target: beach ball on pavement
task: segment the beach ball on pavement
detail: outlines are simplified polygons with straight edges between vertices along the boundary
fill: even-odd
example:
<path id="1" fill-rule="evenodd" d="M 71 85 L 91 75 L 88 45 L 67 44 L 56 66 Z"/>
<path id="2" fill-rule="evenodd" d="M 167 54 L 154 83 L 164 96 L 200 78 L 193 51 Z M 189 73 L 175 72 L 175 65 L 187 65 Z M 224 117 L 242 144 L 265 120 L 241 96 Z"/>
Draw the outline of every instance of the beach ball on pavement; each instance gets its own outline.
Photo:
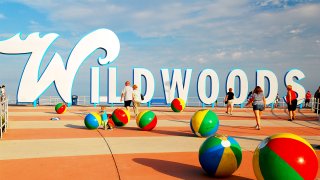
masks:
<path id="1" fill-rule="evenodd" d="M 217 132 L 219 126 L 219 122 L 218 117 L 213 111 L 205 109 L 201 109 L 203 110 L 198 110 L 192 117 L 190 124 L 191 129 L 194 134 L 200 137 L 207 137 L 213 135 Z"/>
<path id="2" fill-rule="evenodd" d="M 179 98 L 175 98 L 171 103 L 171 109 L 175 112 L 179 112 L 183 111 L 186 105 L 185 106 L 185 101 L 183 99 Z"/>
<path id="3" fill-rule="evenodd" d="M 110 128 L 114 128 L 116 126 L 112 119 L 112 114 L 107 114 L 108 118 L 108 122 L 107 123 L 112 127 Z"/>
<path id="4" fill-rule="evenodd" d="M 130 120 L 130 114 L 128 110 L 124 109 L 123 109 L 118 108 L 114 110 L 112 114 L 112 119 L 116 126 L 123 126 L 127 124 Z"/>
<path id="5" fill-rule="evenodd" d="M 149 131 L 153 129 L 157 124 L 157 117 L 154 112 L 153 112 L 149 110 L 145 110 L 145 111 L 140 112 L 136 119 L 136 122 L 138 126 L 139 127 L 143 130 L 145 131 Z"/>
<path id="6" fill-rule="evenodd" d="M 88 114 L 87 114 L 84 120 L 85 126 L 89 129 L 96 129 L 102 124 L 102 120 L 100 114 L 93 112 Z"/>
<path id="7" fill-rule="evenodd" d="M 304 139 L 296 135 L 289 133 L 280 133 L 268 137 L 261 142 L 256 149 L 254 153 L 253 160 L 253 166 L 255 175 L 258 180 L 267 179 L 277 180 L 292 179 L 300 179 L 313 180 L 316 178 L 318 167 L 318 160 L 315 152 L 311 145 Z"/>
<path id="8" fill-rule="evenodd" d="M 64 103 L 59 103 L 55 106 L 55 110 L 58 114 L 62 114 L 66 111 L 67 107 Z"/>
<path id="9" fill-rule="evenodd" d="M 241 163 L 242 159 L 242 151 L 240 146 L 237 141 L 233 138 L 229 136 L 219 135 L 215 135 L 209 137 L 204 141 L 199 150 L 199 159 L 201 166 L 210 176 L 219 177 L 226 177 L 231 175 L 237 170 Z"/>

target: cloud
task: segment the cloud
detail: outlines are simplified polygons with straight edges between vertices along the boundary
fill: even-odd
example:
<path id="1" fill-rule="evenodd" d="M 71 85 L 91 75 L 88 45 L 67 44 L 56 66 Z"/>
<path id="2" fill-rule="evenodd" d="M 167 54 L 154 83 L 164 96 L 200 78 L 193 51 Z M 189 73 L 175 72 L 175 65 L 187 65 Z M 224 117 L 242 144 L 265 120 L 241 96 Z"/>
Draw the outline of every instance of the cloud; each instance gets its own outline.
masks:
<path id="1" fill-rule="evenodd" d="M 232 3 L 221 0 L 213 2 L 211 1 L 195 2 L 191 3 L 164 1 L 155 5 L 152 3 L 147 3 L 150 1 L 137 1 L 135 6 L 130 3 L 120 3 L 109 1 L 66 1 L 63 3 L 52 1 L 43 1 L 19 0 L 17 1 L 44 13 L 48 13 L 48 18 L 55 24 L 60 24 L 64 26 L 55 26 L 58 28 L 65 28 L 66 30 L 74 28 L 87 29 L 98 26 L 108 26 L 120 31 L 132 31 L 142 37 L 160 37 L 174 34 L 175 30 L 205 22 L 215 18 L 223 18 L 240 16 L 246 8 L 240 8 L 246 6 L 246 1 L 240 0 Z"/>
<path id="2" fill-rule="evenodd" d="M 300 29 L 294 29 L 289 32 L 292 34 L 299 34 L 303 31 Z"/>
<path id="3" fill-rule="evenodd" d="M 161 51 L 156 47 L 149 47 L 148 51 L 157 51 L 155 56 L 159 57 L 165 55 L 174 56 L 184 61 L 190 57 L 185 58 L 184 52 L 193 52 L 193 57 L 212 58 L 218 60 L 224 58 L 239 59 L 250 59 L 253 57 L 267 57 L 271 56 L 268 52 L 273 52 L 277 51 L 288 52 L 298 48 L 301 44 L 305 45 L 314 41 L 320 29 L 319 23 L 317 23 L 320 16 L 320 5 L 317 3 L 306 3 L 293 1 L 271 0 L 261 1 L 254 6 L 250 0 L 228 1 L 221 0 L 215 1 L 196 1 L 192 2 L 178 1 L 170 1 L 152 2 L 141 0 L 134 3 L 129 3 L 114 1 L 67 1 L 60 3 L 55 1 L 25 0 L 19 0 L 17 1 L 45 13 L 52 22 L 51 27 L 45 26 L 38 23 L 30 23 L 30 28 L 73 33 L 75 37 L 79 37 L 79 35 L 97 28 L 105 27 L 111 29 L 117 33 L 126 32 L 131 32 L 141 39 L 148 39 L 140 43 L 148 46 L 148 43 L 156 43 L 161 49 Z M 266 9 L 259 9 L 260 7 L 271 6 L 282 6 L 290 4 L 290 7 L 275 11 Z M 168 43 L 174 43 L 172 52 L 162 46 L 168 46 Z M 132 47 L 132 53 L 138 52 L 138 47 Z M 129 42 L 121 41 L 129 46 L 135 45 Z M 162 41 L 152 41 L 152 38 L 163 39 Z M 307 52 L 315 53 L 312 46 Z M 219 52 L 219 49 L 225 49 L 226 53 Z M 247 52 L 253 49 L 254 54 Z M 287 43 L 291 41 L 298 44 Z"/>
<path id="4" fill-rule="evenodd" d="M 0 36 L 1 40 L 7 39 L 12 37 L 16 34 L 10 33 L 1 33 Z"/>
<path id="5" fill-rule="evenodd" d="M 319 1 L 285 0 L 269 0 L 255 1 L 245 0 L 231 1 L 219 0 L 213 1 L 209 0 L 197 1 L 175 1 L 167 0 L 159 1 L 139 0 L 131 2 L 124 1 L 86 0 L 73 1 L 69 0 L 63 2 L 48 0 L 44 1 L 36 0 L 16 0 L 45 15 L 50 24 L 41 24 L 40 21 L 30 20 L 28 28 L 32 31 L 56 32 L 61 34 L 55 46 L 64 50 L 66 56 L 70 52 L 70 48 L 85 34 L 99 28 L 109 28 L 119 35 L 121 42 L 121 51 L 119 57 L 113 65 L 128 66 L 141 66 L 158 71 L 159 67 L 204 67 L 217 67 L 225 70 L 231 67 L 241 67 L 248 70 L 255 68 L 266 66 L 282 72 L 284 68 L 308 68 L 307 64 L 319 67 L 320 25 L 319 21 L 320 13 L 320 6 Z M 311 68 L 308 73 L 316 75 L 318 70 Z"/>
<path id="6" fill-rule="evenodd" d="M 224 51 L 220 51 L 222 52 L 217 52 L 214 56 L 219 59 L 221 59 L 225 58 L 225 57 L 227 53 Z"/>
<path id="7" fill-rule="evenodd" d="M 5 15 L 0 13 L 0 21 L 2 19 L 6 19 L 6 16 Z"/>

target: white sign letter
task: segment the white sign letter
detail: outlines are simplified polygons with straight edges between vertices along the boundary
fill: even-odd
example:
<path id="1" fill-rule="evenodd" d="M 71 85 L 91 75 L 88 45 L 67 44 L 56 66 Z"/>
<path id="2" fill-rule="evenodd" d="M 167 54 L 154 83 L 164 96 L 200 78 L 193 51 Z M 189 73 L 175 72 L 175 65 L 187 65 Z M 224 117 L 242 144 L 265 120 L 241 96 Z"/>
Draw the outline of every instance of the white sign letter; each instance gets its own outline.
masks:
<path id="1" fill-rule="evenodd" d="M 239 92 L 239 97 L 237 97 L 235 96 L 233 103 L 234 101 L 234 104 L 241 104 L 246 100 L 248 91 L 248 80 L 246 75 L 244 71 L 240 69 L 235 69 L 230 72 L 227 78 L 227 85 L 226 90 L 228 91 L 229 88 L 232 88 L 234 92 L 235 90 L 235 78 L 238 77 L 240 82 L 239 81 L 240 86 L 239 88 L 240 94 Z M 238 93 L 233 92 L 236 94 Z"/>
<path id="2" fill-rule="evenodd" d="M 169 79 L 169 70 L 167 69 L 161 69 L 161 72 L 164 89 L 166 101 L 167 103 L 171 103 L 174 98 L 175 98 L 175 92 L 177 87 L 178 95 L 178 97 L 183 99 L 183 100 L 187 101 L 188 94 L 190 82 L 191 79 L 192 69 L 187 69 L 185 73 L 184 83 L 182 83 L 182 80 L 181 69 L 174 69 L 171 81 Z"/>
<path id="3" fill-rule="evenodd" d="M 268 104 L 273 103 L 276 98 L 278 91 L 278 82 L 277 78 L 274 73 L 268 70 L 257 70 L 256 73 L 256 78 L 257 86 L 260 86 L 264 92 L 264 94 L 266 97 L 266 104 Z M 268 80 L 269 83 L 268 96 L 265 92 L 265 84 L 264 82 L 265 78 Z"/>
<path id="4" fill-rule="evenodd" d="M 298 104 L 301 104 L 303 101 L 305 97 L 306 92 L 303 86 L 295 82 L 294 79 L 299 80 L 304 79 L 305 77 L 304 73 L 301 71 L 297 69 L 293 69 L 289 71 L 288 71 L 285 76 L 285 86 L 290 85 L 292 85 L 292 89 L 298 94 L 297 98 L 298 102 Z"/>
<path id="5" fill-rule="evenodd" d="M 204 69 L 200 74 L 198 80 L 198 85 L 197 90 L 200 101 L 206 104 L 211 104 L 217 100 L 219 92 L 219 81 L 217 73 L 214 70 L 210 69 Z M 210 87 L 210 97 L 207 97 L 206 94 L 206 78 L 209 77 L 211 86 Z"/>
<path id="6" fill-rule="evenodd" d="M 74 78 L 81 64 L 85 61 L 88 56 L 98 49 L 101 49 L 105 51 L 105 57 L 99 57 L 98 60 L 99 64 L 104 65 L 109 63 L 116 59 L 120 50 L 120 43 L 118 38 L 115 33 L 107 29 L 99 29 L 92 32 L 81 39 L 71 52 L 66 65 L 65 66 L 59 54 L 55 53 L 45 70 L 39 78 L 39 71 L 42 60 L 47 50 L 54 41 L 58 38 L 59 34 L 48 34 L 40 38 L 38 33 L 30 34 L 25 40 L 21 40 L 20 34 L 18 34 L 8 40 L 0 41 L 0 53 L 9 54 L 16 54 L 31 53 L 30 57 L 26 65 L 20 81 L 17 98 L 19 102 L 32 102 L 39 98 L 40 95 L 54 82 L 59 95 L 66 103 L 71 103 L 71 94 Z"/>
<path id="7" fill-rule="evenodd" d="M 141 88 L 142 87 L 141 85 L 142 77 L 144 77 L 146 81 L 145 88 L 146 86 L 146 90 L 144 96 L 144 100 L 141 102 L 149 102 L 152 98 L 154 93 L 155 87 L 154 79 L 153 75 L 149 70 L 142 68 L 135 68 L 133 69 L 134 79 L 134 84 L 136 84 L 142 93 Z"/>
<path id="8" fill-rule="evenodd" d="M 116 67 L 109 67 L 108 72 L 108 79 L 109 83 L 107 84 L 109 84 L 108 91 L 108 103 L 120 103 L 120 96 L 117 96 L 117 88 L 116 84 L 117 85 L 116 81 L 117 77 L 117 71 Z"/>
<path id="9" fill-rule="evenodd" d="M 91 90 L 90 88 L 91 96 L 91 103 L 101 103 L 99 102 L 100 100 L 99 87 L 100 83 L 99 79 L 100 75 L 99 71 L 99 67 L 91 67 Z"/>

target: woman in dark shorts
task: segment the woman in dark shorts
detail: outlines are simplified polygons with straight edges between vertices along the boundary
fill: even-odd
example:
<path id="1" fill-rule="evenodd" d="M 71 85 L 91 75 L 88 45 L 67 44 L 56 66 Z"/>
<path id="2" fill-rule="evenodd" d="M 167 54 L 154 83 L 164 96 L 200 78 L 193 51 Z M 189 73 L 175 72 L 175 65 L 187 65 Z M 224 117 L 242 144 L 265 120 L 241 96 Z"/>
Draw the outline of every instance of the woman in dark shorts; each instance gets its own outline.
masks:
<path id="1" fill-rule="evenodd" d="M 297 105 L 297 99 L 296 92 L 292 90 L 292 86 L 290 85 L 288 85 L 287 88 L 287 93 L 286 100 L 288 108 L 289 114 L 289 121 L 291 121 L 295 119 L 295 112 Z"/>
<path id="2" fill-rule="evenodd" d="M 233 107 L 234 93 L 231 91 L 234 89 L 230 88 L 229 87 L 229 92 L 226 94 L 224 102 L 225 101 L 227 105 L 227 108 L 226 113 L 229 114 L 229 109 L 230 111 L 230 115 L 232 115 Z"/>
<path id="3" fill-rule="evenodd" d="M 253 109 L 254 115 L 255 113 L 256 124 L 255 128 L 258 130 L 262 129 L 261 128 L 261 121 L 262 111 L 265 109 L 266 103 L 265 97 L 263 91 L 260 86 L 257 86 L 254 90 L 252 95 L 247 104 L 245 105 L 247 106 L 251 103 L 252 103 Z"/>

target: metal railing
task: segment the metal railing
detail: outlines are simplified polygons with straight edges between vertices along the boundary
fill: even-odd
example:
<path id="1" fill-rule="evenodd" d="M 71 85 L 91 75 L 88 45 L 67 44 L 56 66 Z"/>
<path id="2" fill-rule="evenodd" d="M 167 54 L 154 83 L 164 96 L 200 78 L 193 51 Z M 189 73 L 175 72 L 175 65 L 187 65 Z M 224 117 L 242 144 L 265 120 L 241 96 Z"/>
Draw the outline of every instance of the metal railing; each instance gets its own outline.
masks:
<path id="1" fill-rule="evenodd" d="M 317 115 L 318 113 L 318 119 L 320 122 L 320 99 L 315 99 L 311 106 L 313 112 L 314 111 Z"/>
<path id="2" fill-rule="evenodd" d="M 8 127 L 8 100 L 5 98 L 1 98 L 0 103 L 0 139 L 2 139 L 3 135 L 6 131 Z"/>
<path id="3" fill-rule="evenodd" d="M 211 104 L 205 104 L 200 101 L 198 97 L 188 97 L 188 99 L 186 103 L 186 106 L 199 107 L 224 107 L 226 106 L 224 102 L 224 97 L 218 97 L 216 102 L 215 102 Z M 45 105 L 55 105 L 58 103 L 63 102 L 59 96 L 43 96 L 34 104 Z M 78 96 L 76 104 L 82 106 L 93 106 L 98 104 L 91 104 L 90 101 L 90 96 Z M 275 108 L 282 109 L 287 108 L 287 104 L 283 98 L 280 98 L 280 100 L 276 102 L 276 101 L 272 102 L 272 103 L 267 105 L 267 107 L 269 107 L 273 109 Z M 315 109 L 316 100 L 313 97 L 310 102 L 311 111 Z M 8 97 L 8 101 L 9 105 L 14 104 L 18 104 L 14 98 Z M 116 103 L 114 104 L 110 104 L 102 100 L 99 105 L 108 105 L 112 106 L 117 105 L 121 105 Z M 244 107 L 244 105 L 248 102 L 246 101 L 241 104 L 235 104 L 235 107 Z M 153 99 L 164 99 L 164 97 L 153 97 Z M 298 106 L 300 107 L 298 108 L 303 108 L 304 102 Z M 147 106 L 147 103 L 143 104 Z M 164 107 L 167 104 L 163 104 Z"/>

